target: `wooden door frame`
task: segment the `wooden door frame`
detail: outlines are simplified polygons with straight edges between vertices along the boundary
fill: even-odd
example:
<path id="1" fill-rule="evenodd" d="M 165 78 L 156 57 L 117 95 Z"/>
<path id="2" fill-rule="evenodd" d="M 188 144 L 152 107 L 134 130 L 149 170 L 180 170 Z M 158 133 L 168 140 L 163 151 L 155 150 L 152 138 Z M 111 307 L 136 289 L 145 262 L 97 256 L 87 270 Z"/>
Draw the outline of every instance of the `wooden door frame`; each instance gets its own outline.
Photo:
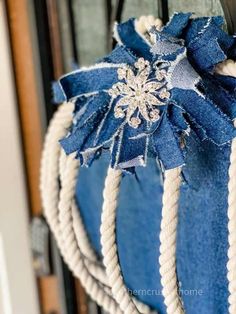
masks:
<path id="1" fill-rule="evenodd" d="M 0 0 L 0 57 L 1 61 L 0 66 L 1 80 L 0 89 L 1 98 L 0 107 L 0 130 L 0 134 L 2 146 L 1 156 L 0 171 L 1 175 L 0 180 L 1 201 L 0 210 L 0 282 L 1 314 L 39 314 L 39 308 L 36 284 L 33 271 L 31 252 L 30 247 L 28 221 L 29 221 L 27 192 L 24 172 L 23 168 L 23 157 L 21 143 L 21 134 L 19 126 L 18 112 L 16 94 L 12 62 L 6 13 L 4 2 Z"/>

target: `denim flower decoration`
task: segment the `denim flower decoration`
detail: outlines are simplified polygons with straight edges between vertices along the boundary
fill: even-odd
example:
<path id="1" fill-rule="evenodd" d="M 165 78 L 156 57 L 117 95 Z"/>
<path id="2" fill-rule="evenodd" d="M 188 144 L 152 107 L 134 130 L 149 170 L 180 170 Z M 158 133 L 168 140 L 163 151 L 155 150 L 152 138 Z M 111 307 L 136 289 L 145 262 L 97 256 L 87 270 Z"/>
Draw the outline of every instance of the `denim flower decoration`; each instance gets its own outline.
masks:
<path id="1" fill-rule="evenodd" d="M 187 56 L 187 47 L 184 40 L 181 36 L 183 30 L 189 22 L 189 17 L 184 16 L 179 20 L 174 17 L 170 23 L 159 32 L 154 28 L 149 32 L 154 42 L 149 42 L 145 37 L 136 31 L 136 19 L 131 19 L 126 22 L 116 26 L 115 32 L 118 43 L 117 47 L 94 66 L 77 70 L 62 77 L 58 83 L 58 90 L 63 100 L 75 102 L 75 107 L 73 124 L 67 136 L 60 141 L 67 154 L 75 152 L 83 165 L 89 165 L 100 153 L 104 149 L 111 149 L 111 167 L 132 171 L 136 166 L 145 165 L 149 156 L 159 159 L 165 169 L 171 169 L 184 164 L 184 152 L 182 141 L 184 135 L 189 134 L 190 130 L 198 130 L 204 139 L 208 138 L 220 146 L 228 142 L 236 135 L 230 118 L 218 108 L 218 103 L 213 101 L 204 91 L 205 85 L 204 81 L 191 65 Z M 176 20 L 179 28 L 179 34 L 173 34 L 168 28 L 177 31 Z"/>

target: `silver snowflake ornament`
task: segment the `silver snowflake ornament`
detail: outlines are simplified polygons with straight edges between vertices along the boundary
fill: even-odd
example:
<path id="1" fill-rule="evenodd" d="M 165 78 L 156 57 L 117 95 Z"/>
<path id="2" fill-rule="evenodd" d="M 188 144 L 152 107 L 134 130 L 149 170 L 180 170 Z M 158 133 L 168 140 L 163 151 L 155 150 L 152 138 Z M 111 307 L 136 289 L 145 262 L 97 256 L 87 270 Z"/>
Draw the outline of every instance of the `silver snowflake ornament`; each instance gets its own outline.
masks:
<path id="1" fill-rule="evenodd" d="M 166 100 L 170 98 L 170 93 L 165 86 L 167 85 L 166 78 L 167 72 L 163 69 L 157 70 L 154 77 L 151 78 L 152 70 L 149 62 L 140 57 L 134 65 L 134 70 L 128 66 L 121 67 L 117 70 L 119 82 L 114 84 L 108 92 L 113 99 L 118 98 L 117 102 L 114 109 L 114 114 L 115 118 L 125 118 L 130 127 L 137 128 L 141 123 L 140 114 L 146 121 L 155 122 L 160 118 L 160 111 L 158 107 L 166 104 Z"/>

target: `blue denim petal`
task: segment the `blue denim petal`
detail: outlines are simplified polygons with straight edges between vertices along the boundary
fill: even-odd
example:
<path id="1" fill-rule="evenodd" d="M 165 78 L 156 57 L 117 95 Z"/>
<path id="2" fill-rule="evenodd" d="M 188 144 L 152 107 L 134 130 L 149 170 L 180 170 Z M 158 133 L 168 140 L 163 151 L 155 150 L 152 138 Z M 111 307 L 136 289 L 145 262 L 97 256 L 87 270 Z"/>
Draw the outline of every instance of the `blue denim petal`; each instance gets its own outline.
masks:
<path id="1" fill-rule="evenodd" d="M 181 60 L 172 66 L 171 69 L 170 84 L 172 88 L 178 88 L 186 90 L 195 90 L 196 92 L 196 84 L 199 82 L 200 78 L 199 74 L 196 72 L 189 62 L 187 58 L 188 57 L 183 56 Z"/>
<path id="2" fill-rule="evenodd" d="M 169 61 L 173 61 L 176 60 L 177 56 L 181 55 L 185 53 L 186 49 L 182 40 L 178 40 L 172 37 L 171 37 L 167 34 L 158 31 L 154 29 L 153 28 L 152 32 L 155 36 L 156 40 L 155 44 L 152 46 L 151 51 L 153 55 L 153 62 L 157 60 Z"/>
<path id="3" fill-rule="evenodd" d="M 188 132 L 189 130 L 189 125 L 187 121 L 186 122 L 186 117 L 184 117 L 185 111 L 181 108 L 176 105 L 177 104 L 171 104 L 171 102 L 168 106 L 168 119 L 171 124 L 177 132 Z"/>
<path id="4" fill-rule="evenodd" d="M 83 127 L 87 125 L 87 121 L 90 117 L 92 115 L 97 111 L 102 111 L 105 113 L 109 105 L 110 100 L 110 96 L 105 92 L 100 92 L 99 94 L 92 96 L 88 98 L 84 98 L 82 99 L 87 101 L 86 102 L 81 109 L 77 107 L 77 109 L 74 113 L 74 128 L 79 128 Z"/>
<path id="5" fill-rule="evenodd" d="M 188 48 L 188 54 L 190 57 L 190 59 L 194 65 L 199 69 L 197 70 L 206 71 L 210 71 L 219 63 L 223 61 L 227 58 L 227 56 L 224 52 L 220 46 L 217 38 L 211 39 L 212 40 L 207 39 L 206 41 L 202 38 L 197 44 L 199 48 Z"/>
<path id="6" fill-rule="evenodd" d="M 152 59 L 152 55 L 150 51 L 151 45 L 147 42 L 145 38 L 141 37 L 137 32 L 135 26 L 136 21 L 133 17 L 132 19 L 130 19 L 126 22 L 116 25 L 116 30 L 119 37 L 119 41 L 125 46 L 129 49 L 138 57 L 142 57 L 146 59 L 151 61 Z"/>
<path id="7" fill-rule="evenodd" d="M 164 26 L 162 31 L 174 37 L 180 37 L 184 30 L 188 24 L 192 13 L 174 13 L 174 14 L 167 25 Z"/>
<path id="8" fill-rule="evenodd" d="M 90 137 L 94 138 L 94 133 L 101 120 L 102 120 L 108 108 L 109 104 L 109 100 L 108 95 L 106 97 L 103 92 L 99 97 L 93 98 L 89 103 L 88 101 L 88 105 L 93 105 L 98 108 L 94 111 L 90 111 L 90 114 L 85 113 L 83 117 L 76 125 L 68 135 L 60 141 L 61 144 L 66 153 L 69 154 L 73 152 L 83 150 L 83 146 L 84 146 L 86 142 L 91 142 Z"/>
<path id="9" fill-rule="evenodd" d="M 202 141 L 207 140 L 208 138 L 208 137 L 205 130 L 202 127 L 202 126 L 197 123 L 190 115 L 186 114 L 185 118 L 188 123 L 190 127 L 191 133 L 195 133 L 196 137 L 197 140 Z"/>
<path id="10" fill-rule="evenodd" d="M 233 96 L 231 97 L 235 97 L 236 99 L 236 78 L 234 77 L 219 75 L 215 75 L 215 79 Z"/>
<path id="11" fill-rule="evenodd" d="M 71 100 L 72 99 L 83 95 L 96 93 L 100 91 L 107 90 L 116 82 L 118 81 L 117 70 L 118 66 L 106 64 L 99 64 L 94 67 L 79 70 L 62 77 L 59 81 L 63 90 L 63 91 L 66 96 L 67 100 Z"/>
<path id="12" fill-rule="evenodd" d="M 108 102 L 104 114 L 99 119 L 94 127 L 94 129 L 81 147 L 81 152 L 88 154 L 89 151 L 96 148 L 103 147 L 107 145 L 109 146 L 111 142 L 114 138 L 116 134 L 118 134 L 119 129 L 121 129 L 124 123 L 124 119 L 116 119 L 114 116 L 114 109 L 115 103 L 110 101 Z"/>
<path id="13" fill-rule="evenodd" d="M 57 104 L 64 103 L 62 102 L 66 101 L 66 97 L 59 83 L 60 82 L 54 81 L 52 84 L 53 103 Z"/>
<path id="14" fill-rule="evenodd" d="M 100 123 L 97 130 L 94 145 L 98 146 L 103 144 L 110 140 L 114 137 L 118 130 L 124 122 L 124 118 L 115 118 L 114 115 L 114 109 L 116 102 L 114 101 L 110 103 L 108 109 L 106 113 Z"/>
<path id="15" fill-rule="evenodd" d="M 149 136 L 144 135 L 146 130 L 147 130 L 147 126 L 144 122 L 142 125 L 142 130 L 143 136 L 140 137 L 138 136 L 140 132 L 136 129 L 132 128 L 127 124 L 122 127 L 118 136 L 114 140 L 112 148 L 111 160 L 111 164 L 113 167 L 117 167 L 122 169 L 126 169 L 138 166 L 143 166 L 146 164 L 147 152 L 148 154 Z"/>
<path id="16" fill-rule="evenodd" d="M 193 91 L 187 90 L 183 91 L 178 89 L 172 89 L 172 96 L 176 103 L 183 107 L 187 113 L 191 116 L 191 119 L 195 120 L 197 124 L 201 126 L 204 130 L 209 138 L 217 144 L 220 145 L 224 144 L 230 141 L 236 134 L 236 133 L 231 120 L 225 115 L 211 102 L 205 99 Z"/>
<path id="17" fill-rule="evenodd" d="M 171 169 L 180 166 L 184 165 L 184 159 L 182 149 L 181 151 L 179 140 L 176 138 L 175 133 L 168 119 L 166 114 L 163 114 L 161 123 L 151 138 L 151 143 L 157 155 L 157 158 L 162 162 L 164 169 Z"/>
<path id="18" fill-rule="evenodd" d="M 100 112 L 95 112 L 90 118 L 87 123 L 86 128 L 78 128 L 64 138 L 60 140 L 60 143 L 67 155 L 77 151 L 80 151 L 83 145 L 91 133 L 93 132 L 94 128 L 94 124 L 100 117 L 101 119 Z"/>
<path id="19" fill-rule="evenodd" d="M 224 52 L 233 46 L 235 41 L 233 37 L 229 35 L 221 28 L 224 23 L 224 19 L 220 16 L 212 17 L 203 17 L 192 19 L 188 26 L 184 35 L 184 38 L 186 42 L 187 47 L 191 47 L 192 49 L 196 48 L 200 48 L 201 44 L 205 44 L 213 39 L 217 38 L 220 45 Z"/>
<path id="20" fill-rule="evenodd" d="M 235 39 L 222 30 L 221 26 L 223 22 L 222 17 L 210 17 L 206 18 L 202 18 L 192 19 L 186 30 L 183 34 L 183 38 L 185 39 L 188 50 L 188 54 L 193 63 L 201 70 L 205 70 L 209 71 L 218 63 L 226 59 L 227 54 L 235 43 Z"/>
<path id="21" fill-rule="evenodd" d="M 113 51 L 100 60 L 98 61 L 101 62 L 105 62 L 117 64 L 123 63 L 131 65 L 137 60 L 137 57 L 133 55 L 131 51 L 126 48 L 128 47 L 117 45 Z"/>
<path id="22" fill-rule="evenodd" d="M 225 114 L 231 118 L 231 120 L 235 119 L 236 115 L 236 99 L 233 93 L 226 90 L 220 82 L 212 75 L 206 75 L 203 77 L 204 85 L 204 91 L 208 98 L 210 98 L 213 103 L 217 105 Z M 236 79 L 234 83 L 236 84 Z"/>

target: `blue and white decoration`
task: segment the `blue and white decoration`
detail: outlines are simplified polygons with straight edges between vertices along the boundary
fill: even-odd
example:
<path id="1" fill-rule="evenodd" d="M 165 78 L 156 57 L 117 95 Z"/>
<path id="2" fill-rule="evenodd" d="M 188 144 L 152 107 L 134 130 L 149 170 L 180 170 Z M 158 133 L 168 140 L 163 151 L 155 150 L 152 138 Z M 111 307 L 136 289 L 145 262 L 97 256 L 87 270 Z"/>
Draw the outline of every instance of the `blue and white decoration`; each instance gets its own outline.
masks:
<path id="1" fill-rule="evenodd" d="M 136 31 L 136 19 L 131 19 L 124 23 L 116 25 L 115 33 L 118 44 L 112 52 L 97 62 L 94 66 L 77 70 L 62 77 L 58 82 L 56 98 L 61 101 L 73 101 L 75 105 L 73 124 L 67 136 L 61 140 L 61 144 L 67 154 L 75 152 L 83 165 L 90 165 L 93 160 L 98 157 L 103 150 L 110 149 L 111 153 L 111 167 L 131 172 L 138 166 L 146 166 L 148 156 L 158 159 L 165 170 L 184 165 L 184 137 L 194 130 L 201 140 L 209 139 L 218 145 L 229 143 L 235 135 L 235 131 L 232 121 L 235 117 L 236 111 L 235 100 L 222 85 L 218 77 L 214 75 L 214 68 L 220 62 L 235 54 L 235 39 L 227 34 L 221 29 L 222 19 L 218 17 L 192 19 L 190 14 L 179 13 L 174 15 L 169 23 L 159 31 L 154 27 L 150 29 L 149 34 L 150 40 Z"/>

